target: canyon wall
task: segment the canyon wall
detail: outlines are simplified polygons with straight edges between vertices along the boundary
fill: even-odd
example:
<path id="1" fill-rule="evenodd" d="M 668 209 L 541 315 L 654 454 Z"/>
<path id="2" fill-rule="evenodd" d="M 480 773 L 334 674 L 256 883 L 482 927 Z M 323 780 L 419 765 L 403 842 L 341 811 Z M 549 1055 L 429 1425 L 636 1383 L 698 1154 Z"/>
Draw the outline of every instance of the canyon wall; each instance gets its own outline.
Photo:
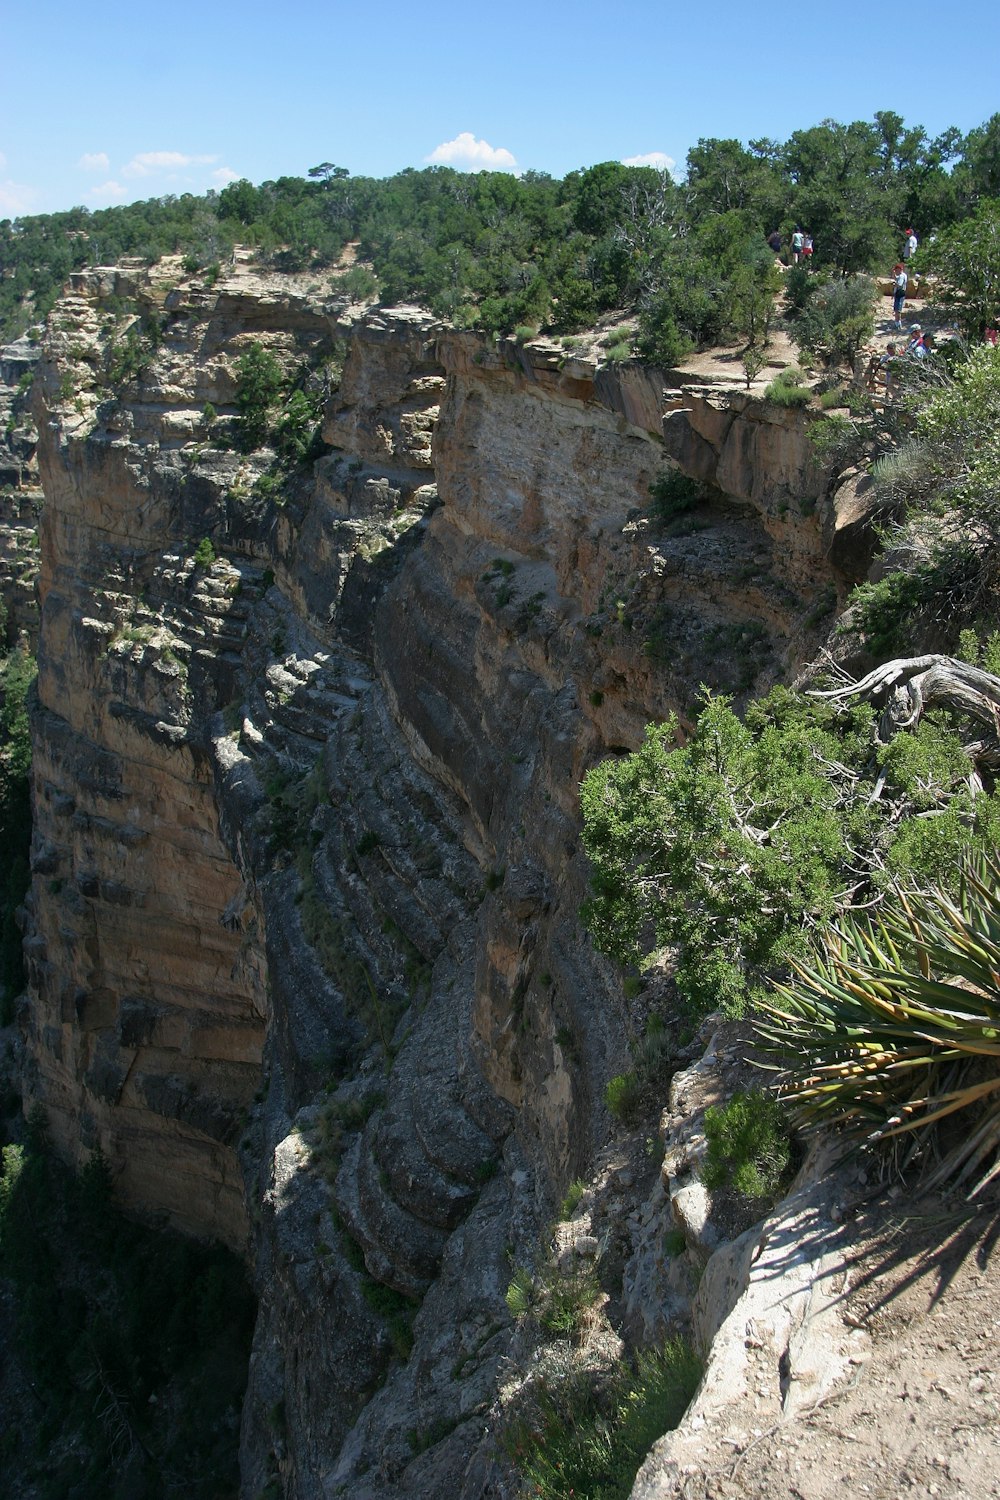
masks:
<path id="1" fill-rule="evenodd" d="M 865 565 L 863 496 L 828 493 L 800 417 L 736 391 L 545 344 L 496 343 L 446 328 L 416 309 L 360 311 L 320 282 L 259 272 L 239 256 L 214 284 L 183 275 L 179 263 L 79 273 L 50 321 L 35 397 L 44 490 L 38 704 L 35 714 L 33 886 L 27 915 L 26 1097 L 44 1107 L 60 1150 L 79 1163 L 100 1146 L 131 1211 L 222 1239 L 248 1257 L 261 1301 L 243 1427 L 244 1491 L 294 1497 L 501 1494 L 504 1463 L 490 1419 L 513 1335 L 504 1296 L 514 1264 L 531 1262 L 560 1193 L 604 1152 L 613 1132 L 602 1091 L 643 1029 L 644 1006 L 589 944 L 577 917 L 588 879 L 579 841 L 578 781 L 600 757 L 637 745 L 646 722 L 673 712 L 689 723 L 704 684 L 740 697 L 791 675 L 815 652 L 846 585 Z M 296 467 L 236 447 L 239 361 L 259 344 L 323 410 L 320 444 Z M 701 502 L 689 515 L 657 516 L 649 485 L 672 466 L 702 482 Z M 623 1213 L 616 1253 L 627 1262 L 639 1232 Z"/>

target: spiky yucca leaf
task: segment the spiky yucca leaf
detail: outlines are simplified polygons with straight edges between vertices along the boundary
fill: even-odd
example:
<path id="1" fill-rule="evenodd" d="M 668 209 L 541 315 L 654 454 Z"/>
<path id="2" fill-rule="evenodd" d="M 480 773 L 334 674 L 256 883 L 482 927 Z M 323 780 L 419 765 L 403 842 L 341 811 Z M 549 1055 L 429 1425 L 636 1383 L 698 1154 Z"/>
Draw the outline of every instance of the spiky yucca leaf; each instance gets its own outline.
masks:
<path id="1" fill-rule="evenodd" d="M 928 1131 L 948 1116 L 965 1109 L 972 1112 L 963 1138 L 940 1155 L 927 1186 L 968 1182 L 1000 1148 L 1000 867 L 982 857 L 964 869 L 957 901 L 940 889 L 890 893 L 877 917 L 850 916 L 818 942 L 810 958 L 794 963 L 795 979 L 775 984 L 776 1000 L 765 1005 L 757 1028 L 766 1045 L 783 1059 L 780 1091 L 805 1126 L 837 1125 L 870 1142 Z M 1000 1161 L 972 1186 L 973 1195 L 1000 1172 Z M 929 1148 L 934 1135 L 923 1135 L 922 1143 Z"/>

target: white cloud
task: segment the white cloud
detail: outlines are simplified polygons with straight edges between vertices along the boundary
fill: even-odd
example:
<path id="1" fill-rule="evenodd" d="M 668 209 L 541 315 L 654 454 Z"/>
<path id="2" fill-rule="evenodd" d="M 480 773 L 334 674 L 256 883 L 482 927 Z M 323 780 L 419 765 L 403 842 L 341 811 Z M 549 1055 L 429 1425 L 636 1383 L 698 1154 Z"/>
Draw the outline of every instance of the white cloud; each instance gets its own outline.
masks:
<path id="1" fill-rule="evenodd" d="M 88 190 L 86 196 L 89 200 L 104 199 L 119 199 L 125 197 L 126 189 L 119 183 L 112 179 Z"/>
<path id="2" fill-rule="evenodd" d="M 218 155 L 195 155 L 172 151 L 153 151 L 136 154 L 122 169 L 122 175 L 130 178 L 148 176 L 158 172 L 172 172 L 189 166 L 210 164 L 218 160 Z"/>
<path id="3" fill-rule="evenodd" d="M 655 151 L 622 159 L 622 164 L 629 166 L 642 167 L 650 167 L 672 173 L 676 164 L 675 160 L 664 152 Z"/>
<path id="4" fill-rule="evenodd" d="M 453 140 L 438 145 L 425 159 L 426 163 L 449 165 L 460 169 L 479 170 L 515 170 L 517 166 L 516 160 L 512 153 L 505 148 L 495 148 L 484 140 L 479 140 L 470 132 L 462 132 Z"/>
<path id="5" fill-rule="evenodd" d="M 6 179 L 0 182 L 0 217 L 16 217 L 33 211 L 39 195 L 38 189 Z"/>
<path id="6" fill-rule="evenodd" d="M 229 183 L 238 180 L 238 174 L 228 167 L 221 167 L 212 172 L 211 176 L 213 181 L 220 187 L 224 187 Z"/>
<path id="7" fill-rule="evenodd" d="M 77 165 L 81 170 L 107 173 L 110 167 L 109 156 L 103 152 L 85 153 L 80 157 Z"/>

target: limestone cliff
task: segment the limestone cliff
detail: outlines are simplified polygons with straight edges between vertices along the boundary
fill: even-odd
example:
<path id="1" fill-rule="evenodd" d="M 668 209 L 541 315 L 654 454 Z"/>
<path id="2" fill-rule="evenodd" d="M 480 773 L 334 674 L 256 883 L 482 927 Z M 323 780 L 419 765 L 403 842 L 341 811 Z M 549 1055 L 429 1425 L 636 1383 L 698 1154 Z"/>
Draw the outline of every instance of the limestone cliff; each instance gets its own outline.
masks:
<path id="1" fill-rule="evenodd" d="M 274 1485 L 288 1497 L 500 1494 L 502 1465 L 488 1419 L 512 1335 L 504 1298 L 512 1257 L 529 1258 L 566 1182 L 589 1170 L 610 1136 L 602 1086 L 622 1065 L 637 1022 L 617 975 L 589 947 L 576 916 L 587 876 L 578 841 L 577 784 L 598 757 L 636 744 L 648 719 L 692 712 L 702 682 L 738 694 L 760 689 L 809 658 L 846 582 L 863 563 L 855 495 L 829 496 L 799 418 L 732 391 L 688 384 L 666 389 L 658 371 L 456 333 L 414 309 L 360 313 L 329 287 L 255 271 L 239 258 L 213 286 L 181 275 L 180 264 L 79 273 L 51 322 L 35 394 L 44 493 L 39 699 L 34 728 L 36 825 L 28 928 L 27 1097 L 44 1105 L 60 1148 L 77 1161 L 101 1145 L 128 1206 L 242 1248 L 254 1268 L 261 1304 L 242 1434 L 245 1494 Z M 293 469 L 235 448 L 238 359 L 256 342 L 270 351 L 301 390 L 324 399 L 321 456 Z M 669 523 L 651 513 L 649 484 L 672 463 L 704 482 L 697 512 Z M 622 1222 L 622 1263 L 639 1243 L 639 1227 Z"/>
<path id="2" fill-rule="evenodd" d="M 38 524 L 42 498 L 36 458 L 37 434 L 30 417 L 30 387 L 40 348 L 26 337 L 0 348 L 0 598 L 6 642 L 0 641 L 0 650 L 5 643 L 13 643 L 23 631 L 33 643 L 37 635 L 36 581 L 38 552 Z"/>

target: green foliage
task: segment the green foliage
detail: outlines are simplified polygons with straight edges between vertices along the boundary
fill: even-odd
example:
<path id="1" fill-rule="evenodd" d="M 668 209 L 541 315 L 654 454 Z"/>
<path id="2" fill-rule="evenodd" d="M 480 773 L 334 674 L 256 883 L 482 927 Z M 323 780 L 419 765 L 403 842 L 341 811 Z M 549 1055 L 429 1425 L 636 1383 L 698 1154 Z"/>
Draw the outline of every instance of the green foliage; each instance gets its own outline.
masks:
<path id="1" fill-rule="evenodd" d="M 4 852 L 3 869 L 0 875 L 0 1024 L 8 1025 L 13 1015 L 13 1001 L 24 985 L 22 942 L 15 915 L 27 892 L 30 883 L 29 852 L 31 833 L 30 782 L 31 749 L 28 710 L 29 695 L 36 675 L 36 666 L 31 654 L 19 646 L 0 658 L 0 845 Z"/>
<path id="2" fill-rule="evenodd" d="M 109 389 L 114 390 L 138 378 L 151 363 L 153 351 L 152 341 L 133 323 L 122 336 L 114 340 L 106 352 L 103 382 Z"/>
<path id="3" fill-rule="evenodd" d="M 995 194 L 993 199 L 981 202 L 972 217 L 945 230 L 920 256 L 920 263 L 938 274 L 934 295 L 935 303 L 944 308 L 956 318 L 966 338 L 973 342 L 981 341 L 985 328 L 996 316 L 1000 307 L 1000 202 Z"/>
<path id="4" fill-rule="evenodd" d="M 569 1337 L 579 1334 L 587 1313 L 602 1293 L 592 1264 L 582 1261 L 566 1271 L 549 1261 L 536 1276 L 522 1266 L 515 1271 L 506 1293 L 507 1308 L 515 1318 L 530 1317 L 544 1330 L 557 1337 Z"/>
<path id="5" fill-rule="evenodd" d="M 732 329 L 747 342 L 750 350 L 758 351 L 761 361 L 771 326 L 775 299 L 783 284 L 783 277 L 766 245 L 751 238 L 746 241 L 741 258 L 730 273 L 728 322 Z"/>
<path id="6" fill-rule="evenodd" d="M 274 429 L 273 437 L 274 445 L 283 457 L 293 463 L 300 463 L 317 456 L 322 447 L 318 424 L 322 402 L 318 394 L 308 395 L 300 388 L 290 394 L 281 411 Z"/>
<path id="7" fill-rule="evenodd" d="M 753 343 L 770 316 L 773 261 L 763 237 L 777 225 L 786 235 L 797 218 L 816 238 L 815 264 L 847 274 L 891 264 L 903 223 L 920 224 L 925 244 L 1000 194 L 996 168 L 996 117 L 964 138 L 952 129 L 933 140 L 885 110 L 871 122 L 825 122 L 794 133 L 785 143 L 703 139 L 689 151 L 684 188 L 654 169 L 604 162 L 559 181 L 539 172 L 466 174 L 441 167 L 406 171 L 384 180 L 353 176 L 345 169 L 254 184 L 242 179 L 205 198 L 187 194 L 91 212 L 85 208 L 0 221 L 0 338 L 6 339 L 44 318 L 70 272 L 85 265 L 181 252 L 185 269 L 211 284 L 234 243 L 252 244 L 265 265 L 329 275 L 331 288 L 363 301 L 377 294 L 387 303 L 413 299 L 463 326 L 505 333 L 524 323 L 566 334 L 593 325 L 603 311 L 640 312 L 643 357 L 671 366 L 695 343 L 709 342 L 729 327 Z M 359 262 L 341 273 L 341 253 L 348 240 L 358 244 Z M 796 267 L 786 280 L 794 295 Z"/>
<path id="8" fill-rule="evenodd" d="M 668 468 L 658 475 L 648 489 L 653 502 L 653 512 L 659 521 L 668 523 L 697 506 L 704 498 L 705 493 L 703 485 L 677 468 Z"/>
<path id="9" fill-rule="evenodd" d="M 731 1096 L 725 1105 L 708 1107 L 704 1119 L 707 1152 L 700 1173 L 702 1182 L 713 1191 L 729 1186 L 750 1199 L 775 1199 L 790 1167 L 791 1152 L 784 1112 L 776 1098 L 757 1090 Z"/>
<path id="10" fill-rule="evenodd" d="M 678 1424 L 700 1380 L 701 1365 L 688 1345 L 677 1339 L 660 1351 L 640 1350 L 633 1365 L 623 1360 L 600 1382 L 585 1371 L 542 1387 L 533 1419 L 520 1421 L 508 1436 L 508 1446 L 533 1495 L 546 1500 L 567 1500 L 574 1496 L 597 1500 L 627 1500 L 640 1465 L 655 1441 Z"/>
<path id="11" fill-rule="evenodd" d="M 994 795 L 971 796 L 971 765 L 951 724 L 931 716 L 879 747 L 872 711 L 863 705 L 840 715 L 827 704 L 779 688 L 749 707 L 742 723 L 723 699 L 708 698 L 689 740 L 677 746 L 675 723 L 649 727 L 640 751 L 604 763 L 588 774 L 581 789 L 584 845 L 592 863 L 592 893 L 582 913 L 598 947 L 626 965 L 663 946 L 675 950 L 677 994 L 694 1013 L 721 1008 L 734 1015 L 763 996 L 764 980 L 804 951 L 804 927 L 820 928 L 851 903 L 875 899 L 891 878 L 953 881 L 958 858 L 966 847 L 989 849 L 1000 831 L 1000 800 Z"/>
<path id="12" fill-rule="evenodd" d="M 586 1184 L 581 1180 L 577 1179 L 570 1184 L 562 1200 L 560 1207 L 560 1218 L 564 1220 L 571 1219 L 586 1190 Z"/>
<path id="13" fill-rule="evenodd" d="M 236 373 L 236 402 L 239 412 L 239 442 L 244 451 L 252 451 L 264 445 L 269 436 L 271 413 L 284 387 L 284 374 L 276 358 L 257 340 L 239 358 Z"/>
<path id="14" fill-rule="evenodd" d="M 782 407 L 801 407 L 807 405 L 811 399 L 812 392 L 801 384 L 801 372 L 794 368 L 785 368 L 768 385 L 764 392 L 764 399 Z"/>
<path id="15" fill-rule="evenodd" d="M 604 1093 L 604 1100 L 609 1112 L 618 1120 L 628 1124 L 634 1117 L 641 1099 L 642 1089 L 637 1075 L 633 1070 L 611 1078 L 605 1086 Z"/>
<path id="16" fill-rule="evenodd" d="M 827 411 L 833 408 L 844 406 L 848 404 L 848 396 L 843 386 L 837 385 L 818 396 L 818 404 L 822 410 Z"/>
<path id="17" fill-rule="evenodd" d="M 855 913 L 816 940 L 790 983 L 779 985 L 757 1029 L 788 1065 L 781 1090 L 803 1123 L 842 1125 L 851 1136 L 874 1143 L 900 1141 L 931 1168 L 929 1185 L 971 1186 L 974 1195 L 1000 1171 L 995 1161 L 1000 1135 L 1000 868 L 983 856 L 967 861 L 956 896 L 937 885 L 911 890 L 895 887 L 875 917 Z"/>
<path id="18" fill-rule="evenodd" d="M 810 423 L 807 434 L 813 447 L 816 462 L 826 468 L 843 468 L 860 456 L 865 440 L 865 433 L 852 419 L 836 412 Z"/>
<path id="19" fill-rule="evenodd" d="M 535 1281 L 530 1271 L 523 1267 L 516 1269 L 505 1295 L 506 1306 L 515 1319 L 529 1316 L 535 1304 Z"/>
<path id="20" fill-rule="evenodd" d="M 216 555 L 214 545 L 210 537 L 204 537 L 198 544 L 194 553 L 194 560 L 196 567 L 203 569 L 209 569 L 216 559 Z"/>
<path id="21" fill-rule="evenodd" d="M 872 467 L 876 491 L 892 509 L 909 557 L 905 564 L 876 582 L 861 585 L 852 598 L 856 620 L 874 647 L 905 645 L 908 654 L 919 641 L 931 641 L 936 649 L 947 649 L 964 627 L 997 621 L 1000 548 L 1000 353 L 989 346 L 973 350 L 950 371 L 936 367 L 933 382 L 913 388 L 908 399 L 908 424 L 913 433 Z"/>
<path id="22" fill-rule="evenodd" d="M 688 744 L 673 749 L 676 723 L 648 727 L 644 746 L 633 755 L 605 763 L 587 775 L 581 791 L 585 848 L 591 860 L 593 893 L 583 913 L 597 944 L 624 963 L 640 959 L 650 943 L 680 947 L 676 981 L 682 998 L 697 1012 L 718 1007 L 739 1014 L 767 967 L 781 963 L 796 941 L 797 924 L 808 914 L 818 921 L 831 914 L 849 839 L 863 834 L 864 814 L 844 824 L 838 788 L 821 772 L 822 759 L 839 760 L 861 741 L 868 748 L 869 723 L 861 713 L 839 734 L 829 713 L 779 688 L 751 710 L 744 725 L 722 699 L 708 699 Z"/>
<path id="23" fill-rule="evenodd" d="M 794 335 L 801 348 L 825 358 L 831 363 L 853 363 L 861 347 L 873 337 L 874 327 L 875 283 L 867 276 L 856 276 L 846 280 L 833 280 L 819 287 L 809 299 L 794 325 Z"/>
<path id="24" fill-rule="evenodd" d="M 767 363 L 767 357 L 765 349 L 761 345 L 750 344 L 741 357 L 741 361 L 744 371 L 748 392 L 753 382 L 765 367 Z"/>
<path id="25" fill-rule="evenodd" d="M 366 302 L 376 298 L 378 291 L 377 278 L 370 269 L 362 265 L 355 264 L 348 269 L 341 278 L 339 284 L 340 289 L 347 293 L 353 302 Z"/>
<path id="26" fill-rule="evenodd" d="M 238 1420 L 247 1368 L 255 1307 L 239 1261 L 224 1250 L 129 1223 L 113 1207 L 108 1166 L 98 1152 L 75 1181 L 48 1151 L 42 1126 L 35 1120 L 24 1147 L 5 1147 L 0 1185 L 0 1268 L 14 1286 L 17 1322 L 17 1359 L 32 1387 L 42 1445 L 35 1451 L 30 1430 L 16 1435 L 15 1471 L 53 1495 L 73 1494 L 83 1500 L 124 1500 L 125 1494 L 160 1494 L 164 1473 L 192 1500 L 211 1500 L 237 1486 Z"/>

